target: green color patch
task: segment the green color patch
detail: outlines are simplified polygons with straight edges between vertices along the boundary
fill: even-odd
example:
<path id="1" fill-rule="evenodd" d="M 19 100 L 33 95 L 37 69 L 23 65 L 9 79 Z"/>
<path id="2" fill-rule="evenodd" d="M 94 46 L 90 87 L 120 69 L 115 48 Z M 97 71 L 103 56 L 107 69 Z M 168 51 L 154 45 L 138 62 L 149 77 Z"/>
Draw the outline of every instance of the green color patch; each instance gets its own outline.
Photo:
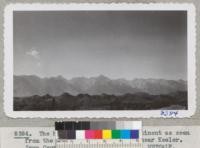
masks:
<path id="1" fill-rule="evenodd" d="M 120 130 L 112 130 L 112 139 L 120 139 Z"/>

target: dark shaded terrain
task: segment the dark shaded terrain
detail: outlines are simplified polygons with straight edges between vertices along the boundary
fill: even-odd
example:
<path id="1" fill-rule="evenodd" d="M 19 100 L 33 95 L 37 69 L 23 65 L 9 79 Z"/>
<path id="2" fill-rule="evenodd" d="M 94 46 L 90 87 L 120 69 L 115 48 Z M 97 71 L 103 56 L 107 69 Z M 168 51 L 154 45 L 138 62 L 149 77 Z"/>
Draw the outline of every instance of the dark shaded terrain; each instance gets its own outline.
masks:
<path id="1" fill-rule="evenodd" d="M 116 95 L 107 95 L 109 94 L 96 95 L 80 94 L 75 96 L 71 95 L 68 93 L 63 93 L 62 95 L 58 96 L 45 95 L 41 96 L 36 95 L 28 97 L 14 97 L 14 110 L 17 111 L 42 111 L 47 110 L 51 111 L 56 110 L 157 110 L 162 108 L 169 109 L 187 109 L 187 92 L 185 91 L 176 91 L 178 92 L 171 93 L 167 95 L 151 95 L 147 93 L 142 93 L 126 94 L 118 96 Z"/>

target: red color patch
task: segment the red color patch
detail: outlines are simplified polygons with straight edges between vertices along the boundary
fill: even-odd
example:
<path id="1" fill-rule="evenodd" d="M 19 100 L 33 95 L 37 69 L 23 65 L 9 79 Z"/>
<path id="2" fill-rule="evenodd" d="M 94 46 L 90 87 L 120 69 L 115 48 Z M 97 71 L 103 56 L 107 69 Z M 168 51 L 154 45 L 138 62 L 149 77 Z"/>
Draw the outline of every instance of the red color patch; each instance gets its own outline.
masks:
<path id="1" fill-rule="evenodd" d="M 95 130 L 94 133 L 94 138 L 97 139 L 102 139 L 102 130 Z"/>

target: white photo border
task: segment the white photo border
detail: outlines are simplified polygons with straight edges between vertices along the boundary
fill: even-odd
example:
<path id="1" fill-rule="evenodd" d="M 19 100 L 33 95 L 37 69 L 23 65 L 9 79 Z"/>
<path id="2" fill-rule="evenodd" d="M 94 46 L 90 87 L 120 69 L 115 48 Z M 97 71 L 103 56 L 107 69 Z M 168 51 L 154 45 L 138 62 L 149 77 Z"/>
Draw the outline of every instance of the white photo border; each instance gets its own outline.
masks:
<path id="1" fill-rule="evenodd" d="M 195 9 L 195 5 L 187 3 L 180 4 L 174 3 L 164 3 L 140 4 L 117 3 L 105 4 L 101 3 L 97 4 L 81 3 L 77 4 L 73 3 L 69 4 L 39 4 L 41 3 L 29 4 L 19 3 L 17 4 L 10 4 L 5 7 L 4 14 L 4 110 L 7 116 L 14 118 L 38 118 L 36 117 L 45 118 L 84 118 L 82 117 L 92 118 L 148 118 L 152 117 L 177 118 L 191 117 L 195 113 L 196 107 L 196 55 L 195 57 L 196 48 Z M 108 110 L 104 111 L 99 110 L 77 111 L 14 111 L 13 108 L 13 11 L 80 11 L 85 10 L 92 11 L 96 10 L 101 11 L 107 10 L 132 11 L 171 11 L 187 11 L 187 64 L 188 72 L 187 70 L 188 86 L 188 110 L 138 110 L 128 111 L 124 110 L 110 111 Z"/>

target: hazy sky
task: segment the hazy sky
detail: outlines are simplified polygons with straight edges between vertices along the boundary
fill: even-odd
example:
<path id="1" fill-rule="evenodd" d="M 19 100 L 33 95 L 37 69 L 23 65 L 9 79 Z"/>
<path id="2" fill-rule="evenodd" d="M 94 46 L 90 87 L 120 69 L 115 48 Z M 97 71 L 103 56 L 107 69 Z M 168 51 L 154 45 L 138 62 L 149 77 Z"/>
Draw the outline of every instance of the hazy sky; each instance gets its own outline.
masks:
<path id="1" fill-rule="evenodd" d="M 53 12 L 14 12 L 14 75 L 35 75 L 43 77 L 47 77 L 61 75 L 68 79 L 81 76 L 90 77 L 97 76 L 101 74 L 114 79 L 119 78 L 131 79 L 138 78 L 153 78 L 176 79 L 186 79 L 187 75 L 187 18 L 186 12 L 166 11 L 117 11 L 77 11 L 73 12 L 68 11 Z"/>

